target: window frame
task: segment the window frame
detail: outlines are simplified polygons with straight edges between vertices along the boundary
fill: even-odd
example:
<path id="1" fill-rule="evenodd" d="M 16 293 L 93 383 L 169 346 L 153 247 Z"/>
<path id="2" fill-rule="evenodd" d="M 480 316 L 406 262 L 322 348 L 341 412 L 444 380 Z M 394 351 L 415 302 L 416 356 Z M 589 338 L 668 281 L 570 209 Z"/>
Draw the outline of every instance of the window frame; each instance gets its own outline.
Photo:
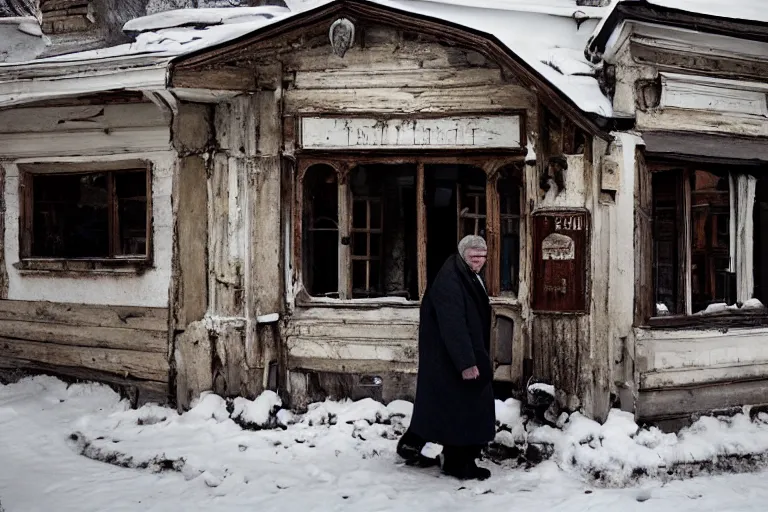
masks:
<path id="1" fill-rule="evenodd" d="M 522 210 L 524 190 L 525 155 L 500 152 L 476 153 L 460 155 L 446 151 L 447 155 L 381 154 L 340 155 L 336 154 L 301 155 L 297 158 L 293 205 L 293 267 L 296 271 L 295 281 L 300 289 L 296 299 L 299 306 L 372 304 L 409 305 L 418 305 L 423 297 L 427 284 L 427 206 L 424 200 L 425 188 L 425 166 L 436 164 L 472 165 L 486 174 L 486 241 L 488 245 L 488 259 L 485 269 L 485 275 L 489 296 L 493 298 L 507 298 L 517 301 L 517 296 L 508 291 L 502 293 L 498 265 L 501 257 L 500 204 L 497 184 L 500 170 L 509 165 L 521 166 L 520 187 L 520 204 Z M 352 228 L 351 221 L 352 193 L 348 183 L 349 173 L 358 166 L 367 164 L 411 164 L 416 166 L 417 228 L 417 247 L 418 299 L 393 301 L 391 297 L 368 299 L 352 298 L 351 260 L 351 244 L 342 244 L 344 236 L 351 236 Z M 339 198 L 338 208 L 339 242 L 338 260 L 339 282 L 346 282 L 346 289 L 339 290 L 339 298 L 314 297 L 305 291 L 303 275 L 303 230 L 304 186 L 306 173 L 315 165 L 326 165 L 336 170 Z M 526 215 L 521 210 L 519 219 L 521 238 L 521 261 L 526 247 L 522 237 Z"/>
<path id="2" fill-rule="evenodd" d="M 674 161 L 663 159 L 646 162 L 646 171 L 648 175 L 648 185 L 651 189 L 650 197 L 651 205 L 655 203 L 655 196 L 652 185 L 652 176 L 659 173 L 672 172 L 677 174 L 677 190 L 676 194 L 677 216 L 681 224 L 677 234 L 677 279 L 678 309 L 683 312 L 660 316 L 656 312 L 656 283 L 653 282 L 649 293 L 644 300 L 649 301 L 648 310 L 650 314 L 644 321 L 645 326 L 652 328 L 688 328 L 701 327 L 718 328 L 741 327 L 756 327 L 768 325 L 768 310 L 729 311 L 718 313 L 701 314 L 701 312 L 693 312 L 692 258 L 693 228 L 691 177 L 695 171 L 703 171 L 728 175 L 729 182 L 734 183 L 737 176 L 746 174 L 759 175 L 761 171 L 759 167 L 747 165 L 730 165 L 690 161 Z M 655 281 L 655 261 L 656 227 L 652 224 L 650 241 L 651 245 L 647 251 L 647 264 Z M 729 196 L 731 204 L 730 237 L 736 237 L 734 227 L 738 221 L 738 216 L 743 214 L 742 210 L 734 205 L 733 199 Z M 732 265 L 736 274 L 736 287 L 746 281 L 739 273 L 744 271 L 733 261 Z M 655 212 L 652 205 L 650 215 L 653 223 L 655 219 Z M 737 191 L 732 184 L 729 194 L 733 194 Z M 734 238 L 730 243 L 734 248 L 738 241 Z M 750 271 L 754 273 L 755 261 Z M 740 292 L 735 289 L 735 296 Z M 643 300 L 641 296 L 636 300 Z"/>
<path id="3" fill-rule="evenodd" d="M 55 162 L 19 164 L 19 261 L 15 268 L 25 272 L 104 272 L 108 273 L 121 272 L 139 272 L 153 266 L 154 243 L 153 238 L 152 165 L 148 160 L 129 160 L 94 162 Z M 106 174 L 111 184 L 117 172 L 141 171 L 145 172 L 146 186 L 146 252 L 142 255 L 116 255 L 105 257 L 78 257 L 72 258 L 32 256 L 32 241 L 34 237 L 34 195 L 32 181 L 35 176 L 46 175 L 73 175 Z M 117 203 L 115 194 L 109 194 L 109 239 L 110 254 L 114 254 L 116 241 Z"/>

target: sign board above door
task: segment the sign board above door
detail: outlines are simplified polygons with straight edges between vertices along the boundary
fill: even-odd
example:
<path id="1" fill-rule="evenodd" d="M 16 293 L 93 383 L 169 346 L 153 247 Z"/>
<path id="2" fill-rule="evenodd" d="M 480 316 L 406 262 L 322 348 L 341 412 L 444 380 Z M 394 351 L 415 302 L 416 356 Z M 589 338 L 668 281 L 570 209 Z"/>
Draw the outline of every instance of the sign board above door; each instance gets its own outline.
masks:
<path id="1" fill-rule="evenodd" d="M 521 149 L 521 120 L 519 115 L 494 115 L 492 116 L 463 116 L 412 118 L 398 118 L 380 119 L 369 117 L 302 117 L 300 125 L 300 141 L 302 149 L 330 150 L 337 149 L 484 149 Z"/>

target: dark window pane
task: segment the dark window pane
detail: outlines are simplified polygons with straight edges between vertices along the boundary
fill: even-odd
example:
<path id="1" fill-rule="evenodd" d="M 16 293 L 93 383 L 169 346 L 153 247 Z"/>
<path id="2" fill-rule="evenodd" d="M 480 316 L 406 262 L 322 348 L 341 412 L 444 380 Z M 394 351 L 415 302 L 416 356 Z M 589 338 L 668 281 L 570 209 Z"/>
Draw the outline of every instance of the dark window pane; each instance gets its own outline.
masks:
<path id="1" fill-rule="evenodd" d="M 654 292 L 656 304 L 663 304 L 671 314 L 680 313 L 678 282 L 678 268 L 679 264 L 678 251 L 678 201 L 680 185 L 680 172 L 663 172 L 654 174 L 652 180 L 654 259 L 653 263 L 654 277 Z"/>
<path id="2" fill-rule="evenodd" d="M 368 223 L 367 212 L 367 206 L 366 201 L 362 200 L 353 201 L 353 210 L 352 227 L 356 229 L 363 229 L 367 228 Z"/>
<path id="3" fill-rule="evenodd" d="M 304 181 L 303 227 L 303 266 L 302 271 L 306 290 L 311 296 L 338 296 L 338 247 L 339 243 L 338 224 L 338 189 L 336 171 L 329 166 L 317 165 L 307 170 Z"/>
<path id="4" fill-rule="evenodd" d="M 119 231 L 119 246 L 115 248 L 116 255 L 147 255 L 147 217 L 148 213 L 147 194 L 147 172 L 143 171 L 114 173 L 115 190 L 118 212 L 117 223 L 116 227 Z"/>
<path id="5" fill-rule="evenodd" d="M 367 261 L 355 260 L 352 263 L 352 285 L 354 296 L 365 296 L 365 292 L 367 291 Z"/>
<path id="6" fill-rule="evenodd" d="M 416 166 L 411 164 L 398 165 L 375 164 L 356 167 L 351 171 L 349 180 L 353 203 L 352 222 L 352 253 L 356 260 L 352 264 L 353 297 L 397 296 L 414 299 L 418 296 L 416 217 L 417 213 L 415 191 Z"/>
<path id="7" fill-rule="evenodd" d="M 425 165 L 425 198 L 427 213 L 427 238 L 428 242 L 427 263 L 427 277 L 429 286 L 448 257 L 456 252 L 459 239 L 468 234 L 474 234 L 476 230 L 479 235 L 485 237 L 485 219 L 486 215 L 485 190 L 487 179 L 486 173 L 476 167 L 465 165 L 439 164 Z"/>
<path id="8" fill-rule="evenodd" d="M 500 177 L 497 183 L 497 189 L 499 197 L 501 245 L 500 250 L 499 271 L 501 290 L 518 294 L 519 285 L 520 237 L 519 233 L 520 219 L 520 190 L 519 170 L 512 168 L 505 168 L 500 171 Z"/>
<path id="9" fill-rule="evenodd" d="M 107 175 L 100 173 L 90 174 L 46 175 L 32 175 L 33 189 L 33 215 L 32 256 L 37 257 L 75 258 L 82 257 L 109 257 L 109 251 Z"/>
<path id="10" fill-rule="evenodd" d="M 380 234 L 371 234 L 370 237 L 370 257 L 381 258 L 381 238 L 382 238 Z"/>
<path id="11" fill-rule="evenodd" d="M 704 310 L 710 304 L 720 302 L 732 303 L 735 297 L 729 285 L 733 280 L 729 268 L 730 257 L 729 236 L 730 208 L 729 181 L 727 173 L 718 174 L 699 170 L 691 173 L 691 229 L 692 267 L 691 272 L 693 312 Z"/>
<path id="12" fill-rule="evenodd" d="M 370 229 L 382 229 L 382 206 L 381 201 L 377 200 L 372 200 L 370 203 Z"/>
<path id="13" fill-rule="evenodd" d="M 356 232 L 352 234 L 352 255 L 357 256 L 368 256 L 367 249 L 368 237 L 366 233 L 360 233 Z"/>

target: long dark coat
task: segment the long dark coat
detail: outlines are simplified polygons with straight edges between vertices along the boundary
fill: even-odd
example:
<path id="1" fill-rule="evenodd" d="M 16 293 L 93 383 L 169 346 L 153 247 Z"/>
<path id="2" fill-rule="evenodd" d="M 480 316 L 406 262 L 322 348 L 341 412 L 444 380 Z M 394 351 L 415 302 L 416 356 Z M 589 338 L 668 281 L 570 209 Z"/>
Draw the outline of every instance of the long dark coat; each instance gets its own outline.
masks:
<path id="1" fill-rule="evenodd" d="M 488 297 L 483 286 L 462 258 L 457 254 L 448 259 L 425 294 L 420 311 L 419 346 L 419 361 L 416 400 L 410 429 L 426 441 L 453 446 L 473 446 L 486 444 L 495 437 L 495 411 L 492 387 L 492 367 L 489 354 L 491 312 Z M 477 365 L 480 376 L 474 380 L 462 380 L 461 371 Z"/>

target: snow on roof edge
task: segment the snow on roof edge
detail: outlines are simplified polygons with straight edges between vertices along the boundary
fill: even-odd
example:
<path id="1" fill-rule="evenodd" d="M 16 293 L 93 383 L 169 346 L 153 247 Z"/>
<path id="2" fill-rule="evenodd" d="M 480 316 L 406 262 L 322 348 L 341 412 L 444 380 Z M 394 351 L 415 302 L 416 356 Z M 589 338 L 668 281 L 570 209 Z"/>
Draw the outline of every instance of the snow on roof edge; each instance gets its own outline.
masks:
<path id="1" fill-rule="evenodd" d="M 471 22 L 467 23 L 441 14 L 438 4 L 428 8 L 407 8 L 402 0 L 359 0 L 364 3 L 391 9 L 408 15 L 419 16 L 450 24 L 476 33 L 497 43 L 554 90 L 567 102 L 583 114 L 609 118 L 613 115 L 612 104 L 600 90 L 597 81 L 593 77 L 565 74 L 549 65 L 541 55 L 510 45 L 499 32 L 499 28 Z M 201 34 L 207 32 L 210 38 L 191 39 L 194 44 L 178 44 L 171 49 L 159 46 L 160 50 L 141 52 L 143 58 L 157 57 L 156 63 L 166 59 L 170 62 L 254 35 L 276 23 L 286 23 L 307 12 L 324 9 L 342 0 L 313 0 L 293 12 L 256 23 L 251 21 L 229 25 L 217 25 L 195 32 Z M 0 66 L 9 70 L 30 65 L 61 65 L 94 62 L 108 63 L 113 60 L 129 60 L 139 53 L 129 56 L 121 52 L 130 50 L 132 43 L 115 47 L 65 55 L 7 66 Z M 166 40 L 163 35 L 174 29 L 164 29 L 156 33 L 140 34 L 146 36 L 155 35 L 161 43 Z M 481 12 L 484 8 L 461 6 Z M 427 3 L 437 4 L 433 1 Z"/>

